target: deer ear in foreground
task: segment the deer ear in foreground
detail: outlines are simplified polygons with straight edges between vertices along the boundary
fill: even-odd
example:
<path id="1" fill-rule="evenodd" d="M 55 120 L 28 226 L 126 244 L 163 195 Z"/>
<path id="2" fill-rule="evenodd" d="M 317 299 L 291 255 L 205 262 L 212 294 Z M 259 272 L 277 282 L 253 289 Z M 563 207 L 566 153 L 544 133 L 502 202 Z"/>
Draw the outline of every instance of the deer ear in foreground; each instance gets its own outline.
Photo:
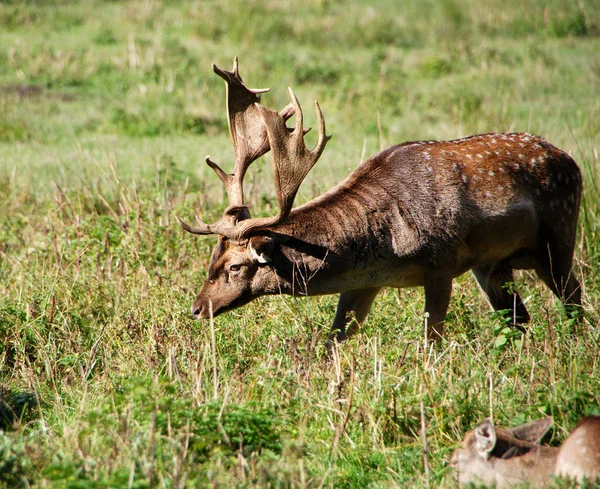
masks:
<path id="1" fill-rule="evenodd" d="M 548 417 L 510 429 L 496 428 L 489 419 L 484 420 L 475 430 L 467 434 L 460 448 L 454 451 L 451 460 L 460 487 L 470 484 L 481 484 L 498 488 L 508 488 L 523 484 L 538 488 L 550 487 L 555 477 L 566 477 L 579 480 L 586 479 L 593 480 L 600 477 L 600 418 L 596 417 L 583 418 L 561 447 L 552 447 L 540 445 L 540 440 L 552 425 L 552 418 Z"/>
<path id="2" fill-rule="evenodd" d="M 248 90 L 240 79 L 236 59 L 232 73 L 214 69 L 227 83 L 227 108 L 236 161 L 233 173 L 229 175 L 207 158 L 226 188 L 230 203 L 220 220 L 213 224 L 200 223 L 194 227 L 179 221 L 185 230 L 194 234 L 218 234 L 219 240 L 213 251 L 207 277 L 191 308 L 194 317 L 205 319 L 241 306 L 260 296 L 280 294 L 301 295 L 340 294 L 337 310 L 329 335 L 328 346 L 352 335 L 367 315 L 376 296 L 383 287 L 424 287 L 428 334 L 431 339 L 441 339 L 454 278 L 471 269 L 493 309 L 505 312 L 512 324 L 521 325 L 530 317 L 519 295 L 508 288 L 515 269 L 532 269 L 570 311 L 576 312 L 581 304 L 581 290 L 572 268 L 582 184 L 579 168 L 570 156 L 539 137 L 524 133 L 477 135 L 451 141 L 417 141 L 393 146 L 367 159 L 336 187 L 298 208 L 292 206 L 301 183 L 321 156 L 329 139 L 322 110 L 315 102 L 319 139 L 312 151 L 305 146 L 302 107 L 290 88 L 291 103 L 279 113 L 257 103 L 263 90 Z M 278 212 L 274 216 L 253 218 L 244 202 L 243 179 L 250 164 L 271 149 Z M 270 242 L 266 253 L 258 252 L 257 245 L 263 240 Z M 286 128 L 286 121 L 295 114 L 295 128 Z"/>

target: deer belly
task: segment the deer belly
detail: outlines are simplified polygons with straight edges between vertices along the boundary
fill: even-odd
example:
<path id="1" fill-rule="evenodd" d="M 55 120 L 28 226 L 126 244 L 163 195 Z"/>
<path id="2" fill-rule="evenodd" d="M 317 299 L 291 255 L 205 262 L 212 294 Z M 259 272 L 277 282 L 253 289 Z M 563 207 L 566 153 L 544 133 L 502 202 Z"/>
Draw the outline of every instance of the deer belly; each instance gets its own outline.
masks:
<path id="1" fill-rule="evenodd" d="M 489 218 L 473 227 L 471 232 L 465 242 L 470 251 L 473 258 L 473 266 L 497 262 L 517 254 L 522 254 L 526 250 L 533 250 L 537 241 L 539 224 L 532 205 L 523 205 L 511 208 L 507 213 Z"/>

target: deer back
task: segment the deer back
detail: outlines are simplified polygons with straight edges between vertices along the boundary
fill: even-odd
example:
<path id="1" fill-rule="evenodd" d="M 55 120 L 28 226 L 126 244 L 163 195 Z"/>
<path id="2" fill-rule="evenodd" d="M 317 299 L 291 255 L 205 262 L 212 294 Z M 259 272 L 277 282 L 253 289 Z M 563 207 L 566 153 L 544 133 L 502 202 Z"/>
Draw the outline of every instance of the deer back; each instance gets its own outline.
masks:
<path id="1" fill-rule="evenodd" d="M 354 243 L 361 249 L 390 250 L 397 257 L 424 255 L 440 261 L 446 252 L 454 253 L 457 248 L 466 247 L 465 254 L 472 255 L 463 263 L 453 257 L 449 260 L 456 264 L 457 272 L 468 268 L 474 262 L 489 262 L 506 257 L 514 250 L 535 243 L 542 217 L 546 228 L 558 229 L 575 239 L 581 188 L 581 177 L 578 167 L 570 157 L 541 138 L 527 134 L 484 134 L 451 141 L 429 141 L 411 142 L 391 147 L 365 161 L 346 179 L 327 193 L 294 210 L 282 232 L 293 232 L 310 224 L 313 235 L 329 248 Z M 344 237 L 334 241 L 329 236 Z"/>

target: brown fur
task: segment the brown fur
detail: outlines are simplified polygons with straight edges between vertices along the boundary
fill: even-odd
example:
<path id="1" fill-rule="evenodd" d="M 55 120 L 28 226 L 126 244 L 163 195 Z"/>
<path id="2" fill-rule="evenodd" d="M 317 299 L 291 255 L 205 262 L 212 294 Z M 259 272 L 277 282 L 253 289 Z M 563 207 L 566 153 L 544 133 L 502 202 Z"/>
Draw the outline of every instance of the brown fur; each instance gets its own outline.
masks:
<path id="1" fill-rule="evenodd" d="M 226 82 L 229 127 L 236 156 L 233 174 L 228 174 L 207 157 L 207 162 L 226 187 L 230 205 L 219 222 L 192 227 L 180 220 L 183 229 L 194 234 L 219 234 L 219 242 L 212 254 L 208 276 L 191 308 L 194 317 L 207 318 L 240 306 L 260 296 L 277 294 L 314 295 L 341 293 L 328 344 L 345 339 L 354 333 L 367 315 L 380 288 L 424 286 L 430 338 L 441 338 L 454 278 L 471 269 L 494 309 L 507 311 L 515 324 L 527 323 L 529 316 L 519 296 L 506 290 L 515 269 L 535 269 L 538 275 L 563 302 L 577 310 L 581 302 L 580 285 L 571 271 L 582 185 L 580 170 L 570 156 L 538 137 L 527 134 L 483 134 L 452 141 L 419 141 L 394 146 L 366 160 L 335 188 L 299 208 L 291 209 L 300 184 L 321 155 L 330 137 L 326 135 L 324 115 L 315 102 L 319 139 L 312 151 L 305 147 L 302 107 L 290 88 L 291 103 L 278 113 L 257 103 L 266 89 L 256 90 L 245 87 L 235 58 L 232 72 L 212 68 Z M 242 180 L 253 160 L 272 150 L 273 174 L 279 211 L 274 217 L 252 218 L 244 201 Z M 295 128 L 286 128 L 286 121 L 295 114 Z"/>
<path id="2" fill-rule="evenodd" d="M 535 269 L 539 276 L 564 303 L 580 306 L 580 286 L 573 274 L 572 263 L 582 185 L 580 171 L 571 157 L 539 137 L 526 134 L 484 134 L 457 140 L 412 142 L 392 147 L 366 160 L 345 180 L 327 193 L 292 211 L 284 222 L 252 232 L 250 237 L 237 241 L 221 237 L 212 255 L 208 280 L 204 283 L 192 308 L 193 315 L 200 318 L 209 318 L 209 301 L 215 316 L 266 294 L 314 295 L 342 293 L 329 341 L 347 339 L 365 318 L 378 291 L 383 287 L 403 287 L 424 286 L 431 337 L 440 337 L 454 279 L 471 268 L 493 307 L 498 310 L 510 310 L 517 323 L 525 323 L 529 316 L 519 296 L 508 292 L 504 285 L 513 280 L 512 269 Z M 266 250 L 267 263 L 257 263 L 249 245 L 259 239 Z"/>
<path id="3" fill-rule="evenodd" d="M 585 418 L 580 421 L 575 429 L 563 444 L 558 455 L 555 470 L 555 474 L 578 479 L 585 477 L 592 480 L 597 479 L 600 483 L 600 417 L 595 416 Z"/>
<path id="4" fill-rule="evenodd" d="M 461 447 L 454 451 L 451 460 L 460 487 L 473 483 L 494 486 L 498 489 L 514 487 L 526 483 L 535 488 L 545 488 L 550 486 L 553 478 L 559 476 L 580 480 L 584 477 L 591 480 L 600 477 L 600 417 L 589 417 L 581 420 L 560 448 L 540 445 L 539 441 L 552 424 L 552 418 L 546 418 L 511 429 L 496 428 L 489 420 L 485 420 L 473 431 L 466 435 Z"/>

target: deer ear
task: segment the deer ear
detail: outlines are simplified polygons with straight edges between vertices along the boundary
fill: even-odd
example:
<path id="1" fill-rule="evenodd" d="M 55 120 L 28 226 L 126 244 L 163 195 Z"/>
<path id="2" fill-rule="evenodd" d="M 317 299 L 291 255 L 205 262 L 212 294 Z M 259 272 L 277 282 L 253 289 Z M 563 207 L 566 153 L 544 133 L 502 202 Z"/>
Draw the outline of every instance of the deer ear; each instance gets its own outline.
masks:
<path id="1" fill-rule="evenodd" d="M 268 237 L 264 236 L 252 236 L 249 241 L 249 249 L 252 256 L 259 264 L 265 264 L 270 262 L 272 258 L 271 257 L 274 247 L 274 243 L 272 239 Z"/>
<path id="2" fill-rule="evenodd" d="M 553 423 L 553 418 L 549 416 L 538 420 L 527 423 L 511 429 L 513 436 L 517 439 L 534 443 L 538 443 L 549 430 Z"/>
<path id="3" fill-rule="evenodd" d="M 479 455 L 483 458 L 487 460 L 489 457 L 496 444 L 496 431 L 494 425 L 490 419 L 488 418 L 478 425 L 475 431 L 475 447 Z"/>

